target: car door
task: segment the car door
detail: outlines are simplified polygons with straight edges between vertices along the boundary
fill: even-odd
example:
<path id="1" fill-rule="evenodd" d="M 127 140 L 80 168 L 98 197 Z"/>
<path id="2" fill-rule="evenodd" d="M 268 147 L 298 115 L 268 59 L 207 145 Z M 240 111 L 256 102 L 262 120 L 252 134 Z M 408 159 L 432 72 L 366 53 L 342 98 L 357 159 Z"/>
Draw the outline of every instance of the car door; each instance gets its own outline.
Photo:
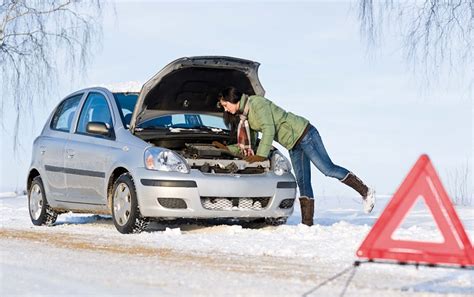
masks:
<path id="1" fill-rule="evenodd" d="M 106 186 L 107 182 L 105 178 L 107 170 L 110 166 L 111 161 L 110 157 L 115 145 L 114 127 L 112 117 L 111 109 L 105 95 L 100 92 L 89 92 L 82 106 L 74 132 L 70 137 L 65 147 L 66 163 L 68 170 L 66 177 L 66 184 L 68 188 L 68 200 L 73 203 L 84 206 L 80 208 L 90 208 L 105 207 L 107 202 Z M 92 134 L 87 131 L 87 124 L 91 122 L 99 122 L 104 123 L 111 129 L 112 133 L 107 136 Z"/>
<path id="2" fill-rule="evenodd" d="M 38 141 L 37 147 L 39 151 L 40 167 L 42 167 L 45 176 L 43 182 L 48 190 L 47 197 L 60 203 L 65 202 L 67 190 L 65 175 L 65 146 L 69 137 L 70 130 L 76 116 L 77 109 L 83 94 L 77 94 L 65 99 L 60 103 L 51 119 L 49 126 L 45 128 L 42 135 Z"/>

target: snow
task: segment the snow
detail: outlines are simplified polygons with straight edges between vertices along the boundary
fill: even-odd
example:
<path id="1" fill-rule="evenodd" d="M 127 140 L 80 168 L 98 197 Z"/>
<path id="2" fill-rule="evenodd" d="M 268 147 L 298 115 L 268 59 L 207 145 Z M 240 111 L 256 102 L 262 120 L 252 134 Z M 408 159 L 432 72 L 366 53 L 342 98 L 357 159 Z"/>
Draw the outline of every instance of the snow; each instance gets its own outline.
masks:
<path id="1" fill-rule="evenodd" d="M 372 215 L 362 213 L 362 205 L 356 197 L 321 197 L 316 200 L 315 226 L 310 227 L 300 224 L 299 204 L 295 204 L 295 212 L 286 225 L 275 227 L 246 227 L 236 224 L 227 225 L 204 222 L 197 224 L 186 224 L 176 221 L 152 223 L 147 231 L 140 234 L 123 235 L 116 231 L 110 216 L 68 213 L 59 216 L 57 223 L 51 227 L 35 227 L 30 223 L 26 196 L 15 196 L 2 194 L 0 199 L 1 295 L 78 295 L 93 294 L 102 295 L 137 294 L 167 296 L 221 296 L 225 295 L 240 296 L 301 296 L 332 276 L 351 266 L 356 259 L 355 252 L 390 198 L 380 197 Z M 470 270 L 405 266 L 382 264 L 363 264 L 357 269 L 345 296 L 472 296 L 474 292 L 474 272 Z M 422 205 L 416 205 L 397 232 L 405 239 L 413 238 L 427 240 L 439 239 L 440 235 L 430 214 Z M 348 277 L 348 273 L 313 292 L 310 296 L 335 296 L 341 293 Z M 474 207 L 456 207 L 456 209 L 472 241 L 474 233 Z"/>
<path id="2" fill-rule="evenodd" d="M 140 92 L 143 85 L 143 83 L 136 81 L 130 81 L 126 82 L 121 82 L 102 84 L 98 85 L 99 87 L 103 87 L 108 89 L 112 92 L 121 93 L 132 93 L 136 92 L 136 93 Z"/>
<path id="3" fill-rule="evenodd" d="M 4 193 L 0 193 L 0 198 L 16 197 L 17 195 L 17 193 L 15 192 L 2 192 Z"/>

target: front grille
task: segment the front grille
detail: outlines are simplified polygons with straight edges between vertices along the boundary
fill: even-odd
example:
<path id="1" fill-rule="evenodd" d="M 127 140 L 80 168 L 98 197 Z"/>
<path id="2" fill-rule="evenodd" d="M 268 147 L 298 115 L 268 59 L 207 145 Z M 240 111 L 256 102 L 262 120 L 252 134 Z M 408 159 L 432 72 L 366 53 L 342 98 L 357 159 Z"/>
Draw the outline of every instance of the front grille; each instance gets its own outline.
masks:
<path id="1" fill-rule="evenodd" d="M 279 206 L 280 208 L 284 209 L 288 209 L 292 207 L 293 207 L 294 201 L 296 199 L 286 199 L 282 200 Z"/>
<path id="2" fill-rule="evenodd" d="M 187 204 L 186 203 L 183 199 L 175 198 L 158 198 L 158 200 L 159 204 L 166 208 L 175 209 L 185 209 L 187 208 Z"/>
<path id="3" fill-rule="evenodd" d="M 262 210 L 268 206 L 271 197 L 240 197 L 236 198 L 216 197 L 201 197 L 201 203 L 204 208 L 210 210 Z"/>

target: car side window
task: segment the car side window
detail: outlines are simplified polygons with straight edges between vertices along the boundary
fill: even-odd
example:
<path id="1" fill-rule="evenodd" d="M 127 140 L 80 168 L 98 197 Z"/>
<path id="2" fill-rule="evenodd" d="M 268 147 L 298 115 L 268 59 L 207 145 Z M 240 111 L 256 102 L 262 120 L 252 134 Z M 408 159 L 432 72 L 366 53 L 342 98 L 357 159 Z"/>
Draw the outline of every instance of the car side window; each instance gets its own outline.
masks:
<path id="1" fill-rule="evenodd" d="M 72 125 L 72 122 L 79 103 L 81 98 L 82 98 L 83 94 L 79 94 L 69 98 L 65 99 L 58 107 L 52 119 L 50 126 L 51 129 L 60 131 L 69 132 Z"/>
<path id="2" fill-rule="evenodd" d="M 89 93 L 89 94 L 85 102 L 80 115 L 76 132 L 84 134 L 89 134 L 86 129 L 89 122 L 100 122 L 105 123 L 108 128 L 113 128 L 111 114 L 106 98 L 102 94 L 98 93 Z"/>

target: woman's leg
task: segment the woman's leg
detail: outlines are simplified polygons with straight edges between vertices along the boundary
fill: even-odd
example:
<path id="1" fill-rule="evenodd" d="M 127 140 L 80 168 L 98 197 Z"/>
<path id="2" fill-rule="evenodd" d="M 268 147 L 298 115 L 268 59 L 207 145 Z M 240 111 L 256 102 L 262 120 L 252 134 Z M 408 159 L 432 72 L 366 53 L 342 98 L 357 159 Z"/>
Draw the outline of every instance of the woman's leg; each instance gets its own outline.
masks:
<path id="1" fill-rule="evenodd" d="M 309 226 L 313 225 L 314 209 L 314 199 L 313 192 L 311 184 L 311 175 L 310 160 L 301 149 L 297 148 L 289 151 L 291 160 L 296 177 L 297 182 L 300 192 L 300 198 L 299 198 L 301 209 L 302 223 Z"/>
<path id="2" fill-rule="evenodd" d="M 375 191 L 366 186 L 363 181 L 359 179 L 356 175 L 344 168 L 333 163 L 330 158 L 325 148 L 321 138 L 316 128 L 311 126 L 308 132 L 298 145 L 298 149 L 303 151 L 310 158 L 312 162 L 324 175 L 336 178 L 359 193 L 364 200 L 364 211 L 368 213 L 371 212 L 375 204 Z"/>
<path id="3" fill-rule="evenodd" d="M 349 171 L 342 167 L 334 164 L 330 158 L 325 148 L 321 138 L 317 130 L 314 126 L 311 126 L 307 133 L 301 141 L 298 146 L 310 159 L 312 162 L 324 175 L 342 180 L 348 175 Z"/>
<path id="4" fill-rule="evenodd" d="M 289 153 L 293 168 L 295 172 L 296 178 L 300 193 L 300 196 L 304 196 L 308 197 L 313 198 L 313 191 L 311 183 L 311 174 L 310 159 L 306 155 L 299 145 L 298 147 L 293 149 L 289 151 Z"/>

